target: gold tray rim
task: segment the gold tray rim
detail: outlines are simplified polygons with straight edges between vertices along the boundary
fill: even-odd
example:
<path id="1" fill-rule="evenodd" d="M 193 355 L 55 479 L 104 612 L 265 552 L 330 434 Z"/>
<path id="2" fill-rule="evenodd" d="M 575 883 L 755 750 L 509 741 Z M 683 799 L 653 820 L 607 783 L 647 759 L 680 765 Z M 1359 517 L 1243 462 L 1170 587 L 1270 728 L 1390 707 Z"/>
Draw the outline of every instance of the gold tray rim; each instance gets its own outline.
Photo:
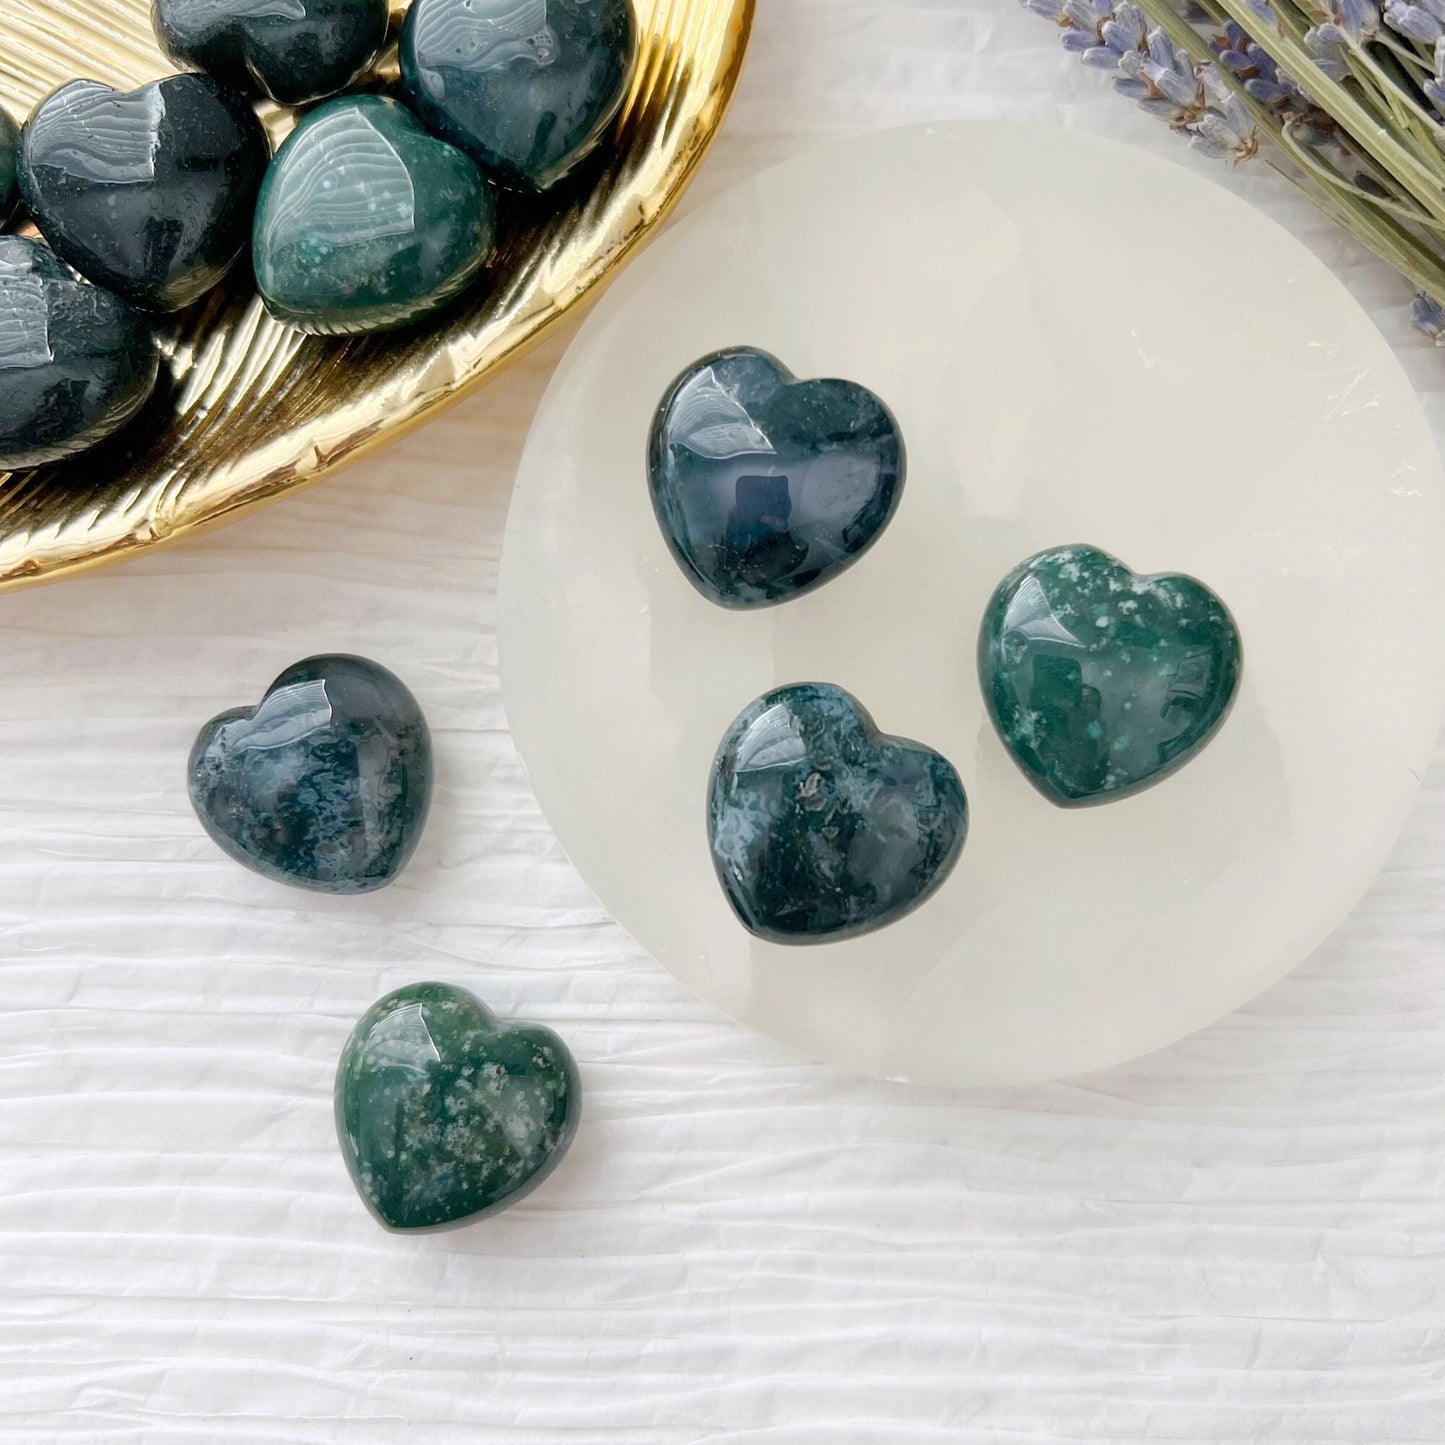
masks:
<path id="1" fill-rule="evenodd" d="M 414 406 L 394 417 L 372 417 L 336 438 L 329 438 L 323 421 L 285 433 L 278 446 L 257 445 L 246 468 L 229 467 L 225 481 L 197 499 L 188 495 L 180 464 L 170 470 L 138 517 L 125 505 L 101 506 L 84 523 L 63 523 L 43 541 L 37 528 L 14 529 L 0 516 L 0 593 L 17 591 L 93 573 L 213 530 L 332 477 L 412 433 L 446 409 L 471 396 L 596 297 L 658 231 L 679 202 L 717 136 L 736 91 L 751 35 L 757 0 L 634 0 L 644 40 L 655 50 L 680 51 L 694 10 L 708 21 L 706 37 L 715 54 L 713 65 L 690 79 L 684 98 L 693 102 L 685 114 L 657 127 L 642 159 L 625 152 L 616 179 L 582 259 L 590 263 L 571 272 L 542 306 L 501 316 L 476 327 L 468 339 L 480 347 L 476 361 L 453 380 L 423 391 Z M 629 122 L 647 78 L 645 53 L 633 76 L 624 115 Z M 0 490 L 32 480 L 36 474 L 0 473 Z M 641 179 L 660 160 L 662 173 L 656 184 L 644 189 Z M 263 115 L 273 130 L 286 128 L 289 118 Z M 252 300 L 253 326 L 262 316 L 259 300 Z M 663 102 L 670 108 L 678 95 L 670 91 Z M 616 214 L 632 215 L 624 224 L 616 225 Z M 406 0 L 392 0 L 399 15 Z"/>

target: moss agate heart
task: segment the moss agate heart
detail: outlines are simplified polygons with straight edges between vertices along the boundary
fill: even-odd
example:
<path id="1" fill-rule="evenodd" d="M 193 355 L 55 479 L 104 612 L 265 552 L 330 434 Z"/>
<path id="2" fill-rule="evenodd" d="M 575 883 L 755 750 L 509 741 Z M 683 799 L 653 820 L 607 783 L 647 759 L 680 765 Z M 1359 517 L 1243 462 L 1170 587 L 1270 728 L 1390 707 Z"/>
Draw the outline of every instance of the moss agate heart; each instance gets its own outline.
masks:
<path id="1" fill-rule="evenodd" d="M 967 833 L 968 810 L 963 786 L 953 766 L 937 752 L 913 742 L 881 734 L 862 704 L 839 687 L 807 682 L 775 689 L 750 705 L 729 727 L 713 763 L 708 800 L 709 840 L 718 877 L 738 918 L 753 934 L 776 943 L 803 944 L 840 941 L 878 929 L 906 915 L 942 885 L 961 853 Z"/>
<path id="2" fill-rule="evenodd" d="M 209 835 L 232 857 L 274 881 L 324 892 L 350 894 L 373 891 L 391 882 L 408 862 L 420 838 L 430 804 L 433 774 L 429 729 L 414 697 L 394 673 L 359 656 L 334 655 L 310 658 L 282 672 L 256 708 L 223 713 L 201 729 L 188 768 L 190 798 Z"/>
<path id="3" fill-rule="evenodd" d="M 156 35 L 167 54 L 178 63 L 205 70 L 238 90 L 259 90 L 282 105 L 299 105 L 341 92 L 374 60 L 385 39 L 388 21 L 388 0 L 153 0 L 152 15 Z"/>
<path id="4" fill-rule="evenodd" d="M 720 606 L 739 609 L 771 606 L 820 587 L 858 560 L 878 539 L 899 506 L 905 475 L 905 451 L 897 424 L 885 404 L 868 389 L 847 380 L 797 380 L 776 358 L 752 348 L 731 348 L 703 358 L 685 371 L 667 392 L 654 418 L 647 455 L 651 496 L 660 529 L 683 572 L 702 595 Z"/>
<path id="5" fill-rule="evenodd" d="M 999 584 L 986 610 L 978 641 L 978 669 L 987 707 L 1003 742 L 1029 781 L 1049 800 L 1065 808 L 1115 801 L 1157 783 L 1195 757 L 1223 725 L 1238 691 L 1244 661 L 1239 631 L 1224 602 L 1201 582 L 1178 574 L 1136 575 L 1119 560 L 1092 546 L 1074 545 L 1042 552 L 1024 562 Z"/>
<path id="6" fill-rule="evenodd" d="M 475 163 L 455 147 L 428 134 L 414 116 L 394 99 L 367 95 L 332 100 L 307 115 L 280 149 L 265 179 L 255 217 L 253 257 L 258 288 L 269 311 L 281 321 L 308 333 L 344 335 L 390 329 L 427 315 L 454 297 L 478 276 L 493 249 L 496 218 L 490 192 Z"/>
<path id="7" fill-rule="evenodd" d="M 45 246 L 16 235 L 0 237 L 0 469 L 36 467 L 75 455 L 110 437 L 140 412 L 157 382 L 159 357 L 149 321 L 119 298 L 73 276 Z"/>
<path id="8" fill-rule="evenodd" d="M 19 177 L 23 202 L 55 252 L 88 279 L 149 311 L 173 311 L 191 304 L 220 282 L 247 246 L 256 196 L 270 156 L 266 135 L 251 106 L 207 75 L 174 75 L 123 94 L 95 81 L 76 80 L 60 88 L 38 105 L 22 130 Z"/>
<path id="9" fill-rule="evenodd" d="M 638 42 L 631 0 L 413 0 L 400 36 L 399 56 L 404 96 L 431 129 L 464 149 L 500 182 L 524 188 L 547 189 L 572 170 L 597 144 L 622 105 Z"/>
<path id="10" fill-rule="evenodd" d="M 423 983 L 397 990 L 374 1005 L 357 1025 L 343 1051 L 336 1076 L 335 1113 L 340 1148 L 356 1188 L 376 1219 L 392 1230 L 434 1229 L 495 1213 L 520 1200 L 554 1171 L 575 1135 L 581 1111 L 581 1083 L 569 1049 L 552 1030 L 536 1025 L 501 1025 L 472 994 L 446 984 Z"/>

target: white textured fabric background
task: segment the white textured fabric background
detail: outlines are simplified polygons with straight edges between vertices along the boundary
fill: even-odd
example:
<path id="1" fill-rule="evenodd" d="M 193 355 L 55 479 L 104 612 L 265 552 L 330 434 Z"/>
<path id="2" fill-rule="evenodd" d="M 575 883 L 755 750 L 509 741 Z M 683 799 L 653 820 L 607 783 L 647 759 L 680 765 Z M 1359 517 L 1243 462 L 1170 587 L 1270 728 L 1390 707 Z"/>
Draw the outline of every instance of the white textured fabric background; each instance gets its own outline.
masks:
<path id="1" fill-rule="evenodd" d="M 0 1441 L 521 1445 L 525 1442 L 683 1442 L 1445 1441 L 1445 765 L 1436 768 L 1391 866 L 1335 941 L 1248 1008 L 1155 1057 L 1053 1087 L 952 1094 L 868 1082 L 803 1062 L 694 1002 L 602 915 L 540 818 L 506 729 L 495 662 L 495 578 L 510 477 L 562 337 L 454 414 L 367 467 L 207 539 L 122 569 L 0 602 Z M 999 0 L 761 0 L 753 53 L 727 129 L 688 204 L 828 136 L 939 116 L 1009 115 L 1084 127 L 1158 149 L 1252 195 L 1327 257 L 1400 347 L 1438 426 L 1445 426 L 1445 361 L 1403 325 L 1404 288 L 1268 181 L 1202 161 L 1062 53 L 1049 26 Z M 589 1094 L 577 1146 L 543 1190 L 504 1217 L 442 1236 L 394 1238 L 376 1229 L 352 1193 L 334 1146 L 329 1092 L 337 1053 L 354 1019 L 383 991 L 428 976 L 472 986 L 499 1010 L 550 1022 L 574 1044 Z M 197 725 L 222 707 L 251 702 L 285 664 L 316 650 L 359 650 L 395 667 L 415 689 L 435 726 L 440 774 L 432 824 L 399 885 L 366 899 L 323 900 L 269 885 L 226 860 L 203 836 L 184 798 L 183 763 Z M 1200 439 L 1230 467 L 1230 377 L 1200 377 Z M 1127 278 L 1058 237 L 1058 264 L 1138 307 Z M 1229 302 L 1229 276 L 1194 276 L 1200 327 Z"/>

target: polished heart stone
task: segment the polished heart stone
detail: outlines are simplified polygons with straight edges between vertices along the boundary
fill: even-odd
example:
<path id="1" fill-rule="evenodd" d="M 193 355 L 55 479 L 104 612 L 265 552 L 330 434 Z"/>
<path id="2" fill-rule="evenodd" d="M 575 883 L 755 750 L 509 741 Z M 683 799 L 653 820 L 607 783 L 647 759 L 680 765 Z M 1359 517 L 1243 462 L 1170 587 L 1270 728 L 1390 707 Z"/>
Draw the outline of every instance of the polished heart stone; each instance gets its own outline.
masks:
<path id="1" fill-rule="evenodd" d="M 363 1201 L 382 1224 L 397 1231 L 436 1228 L 500 1211 L 526 1195 L 553 1171 L 574 1137 L 581 1109 L 581 1086 L 575 1063 L 563 1040 L 545 1026 L 500 1024 L 471 993 L 444 984 L 424 983 L 400 989 L 375 1004 L 358 1024 L 344 1048 L 335 1081 L 335 1114 L 342 1155 Z"/>
<path id="2" fill-rule="evenodd" d="M 256 196 L 270 156 L 265 133 L 251 107 L 206 75 L 175 75 L 123 94 L 94 81 L 78 80 L 61 87 L 38 106 L 22 129 L 19 176 L 23 200 L 40 230 L 57 254 L 89 279 L 147 310 L 172 311 L 188 306 L 219 283 L 246 247 Z"/>
<path id="3" fill-rule="evenodd" d="M 317 334 L 350 334 L 399 326 L 433 311 L 465 288 L 481 271 L 494 245 L 495 214 L 490 192 L 476 165 L 456 147 L 430 136 L 403 105 L 381 96 L 358 96 L 331 101 L 306 116 L 279 151 L 264 184 L 255 221 L 253 256 L 259 290 L 273 316 L 299 329 Z"/>
<path id="4" fill-rule="evenodd" d="M 19 129 L 5 110 L 0 109 L 0 226 L 4 226 L 14 214 L 19 200 L 17 167 L 18 157 Z"/>
<path id="5" fill-rule="evenodd" d="M 0 236 L 0 470 L 38 466 L 79 453 L 112 435 L 142 409 L 156 382 L 159 358 L 150 325 L 142 315 L 115 296 L 74 277 L 42 244 L 16 236 Z"/>
<path id="6" fill-rule="evenodd" d="M 421 836 L 430 803 L 433 776 L 430 734 L 415 698 L 389 670 L 360 657 L 337 655 L 311 658 L 288 668 L 270 687 L 258 708 L 221 713 L 201 730 L 188 763 L 191 802 L 210 835 L 228 854 L 275 881 L 332 893 L 372 892 L 392 881 L 409 860 Z"/>
<path id="7" fill-rule="evenodd" d="M 920 744 L 880 734 L 866 710 L 853 696 L 833 685 L 808 683 L 784 686 L 757 699 L 730 726 L 715 757 L 709 785 L 708 822 L 713 861 L 724 891 L 742 923 L 754 934 L 777 943 L 804 944 L 844 940 L 883 927 L 911 911 L 942 884 L 964 848 L 968 817 L 965 793 L 957 772 L 945 758 Z"/>
<path id="8" fill-rule="evenodd" d="M 406 97 L 429 127 L 468 151 L 496 178 L 524 188 L 548 188 L 560 179 L 593 149 L 623 104 L 638 39 L 630 0 L 413 0 L 400 36 L 401 77 Z"/>
<path id="9" fill-rule="evenodd" d="M 727 608 L 755 608 L 781 602 L 824 584 L 858 559 L 877 540 L 899 506 L 905 474 L 905 454 L 898 427 L 886 406 L 868 389 L 845 380 L 796 381 L 777 359 L 749 347 L 713 353 L 690 367 L 669 389 L 654 418 L 648 450 L 650 491 L 659 526 L 682 571 L 705 598 Z"/>
<path id="10" fill-rule="evenodd" d="M 259 90 L 282 104 L 297 105 L 332 95 L 346 88 L 375 59 L 385 39 L 388 20 L 388 0 L 153 0 L 152 15 L 156 33 L 167 54 L 179 64 L 197 66 L 239 90 Z"/>
<path id="11" fill-rule="evenodd" d="M 1243 659 L 1239 632 L 1224 602 L 1202 583 L 1180 575 L 1135 576 L 1121 561 L 1092 546 L 1075 545 L 1044 551 L 1022 563 L 997 588 L 986 610 L 978 641 L 978 667 L 986 705 L 1005 745 L 1030 782 L 1051 801 L 1067 808 L 1121 799 L 1161 780 L 1197 755 L 1223 724 L 1239 688 Z"/>

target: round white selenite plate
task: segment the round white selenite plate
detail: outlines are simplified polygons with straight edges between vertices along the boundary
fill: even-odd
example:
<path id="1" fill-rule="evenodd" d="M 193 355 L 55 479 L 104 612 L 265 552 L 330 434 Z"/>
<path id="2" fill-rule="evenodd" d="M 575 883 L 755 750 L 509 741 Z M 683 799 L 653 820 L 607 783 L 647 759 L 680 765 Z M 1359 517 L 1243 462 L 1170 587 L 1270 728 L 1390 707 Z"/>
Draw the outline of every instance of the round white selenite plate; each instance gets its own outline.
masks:
<path id="1" fill-rule="evenodd" d="M 1306 956 L 1341 921 L 1386 858 L 1426 767 L 1441 716 L 1445 650 L 1439 459 L 1412 390 L 1387 345 L 1342 285 L 1289 234 L 1229 193 L 1166 161 L 1083 136 L 1000 123 L 958 123 L 873 134 L 778 167 L 698 210 L 654 244 L 601 300 L 554 377 L 522 460 L 502 558 L 500 630 L 507 714 L 541 804 L 565 848 L 608 910 L 682 982 L 733 1016 L 815 1056 L 873 1074 L 943 1084 L 1037 1080 L 1095 1069 L 1168 1043 L 1245 1001 Z M 1239 620 L 1247 656 L 1240 698 L 1221 733 L 1192 763 L 1150 791 L 1107 806 L 1063 812 L 1037 794 L 1005 753 L 984 712 L 973 660 L 978 622 L 993 586 L 1015 563 L 1045 546 L 1092 542 L 1141 571 L 1186 571 L 1214 587 Z M 859 697 L 883 731 L 929 743 L 957 765 L 971 801 L 971 832 L 959 866 L 936 895 L 895 925 L 845 944 L 790 948 L 754 940 L 733 916 L 712 869 L 704 813 L 709 764 L 730 720 L 765 689 L 803 679 L 837 683 Z M 743 614 L 709 605 L 685 579 L 658 533 L 644 471 L 653 410 L 674 376 L 708 351 L 741 343 L 772 351 L 799 377 L 848 377 L 877 391 L 900 420 L 910 467 L 898 516 L 863 560 L 811 596 Z"/>

